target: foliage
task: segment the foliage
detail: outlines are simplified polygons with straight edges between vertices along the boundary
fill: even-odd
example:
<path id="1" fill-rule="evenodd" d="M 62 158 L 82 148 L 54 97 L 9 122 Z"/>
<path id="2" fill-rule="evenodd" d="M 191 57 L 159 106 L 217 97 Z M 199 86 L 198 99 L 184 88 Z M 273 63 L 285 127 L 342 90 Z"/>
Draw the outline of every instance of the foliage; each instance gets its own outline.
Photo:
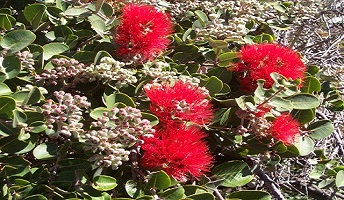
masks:
<path id="1" fill-rule="evenodd" d="M 188 3 L 181 1 L 137 1 L 142 3 L 152 19 L 128 13 L 131 18 L 125 23 L 135 23 L 135 30 L 123 25 L 122 8 L 128 5 L 129 1 L 28 0 L 4 1 L 0 2 L 0 172 L 0 194 L 3 199 L 212 199 L 283 199 L 280 187 L 273 182 L 265 172 L 273 172 L 287 159 L 316 154 L 316 161 L 309 177 L 319 182 L 319 188 L 333 187 L 337 192 L 344 188 L 344 167 L 338 160 L 327 158 L 323 151 L 314 148 L 316 142 L 330 136 L 335 128 L 330 119 L 319 119 L 316 112 L 325 106 L 335 112 L 343 111 L 344 105 L 341 95 L 332 84 L 333 80 L 323 74 L 322 66 L 306 65 L 303 77 L 286 75 L 276 70 L 265 72 L 269 80 L 268 88 L 263 77 L 248 81 L 253 91 L 242 91 L 244 72 L 234 69 L 239 65 L 245 65 L 240 53 L 243 46 L 251 44 L 279 43 L 274 32 L 286 30 L 314 16 L 314 10 L 299 11 L 308 6 L 300 2 L 274 1 L 224 1 L 215 6 L 195 1 Z M 161 29 L 154 27 L 154 35 L 148 34 L 155 22 L 165 24 L 167 20 L 173 20 Z M 144 22 L 144 35 L 134 35 L 141 27 Z M 137 49 L 133 51 L 128 50 L 133 43 Z M 169 27 L 174 22 L 173 34 Z M 260 69 L 261 60 L 254 69 Z M 274 58 L 273 65 L 281 58 Z M 141 6 L 134 7 L 136 13 Z M 269 186 L 262 187 L 262 181 Z M 183 9 L 175 9 L 182 5 Z"/>

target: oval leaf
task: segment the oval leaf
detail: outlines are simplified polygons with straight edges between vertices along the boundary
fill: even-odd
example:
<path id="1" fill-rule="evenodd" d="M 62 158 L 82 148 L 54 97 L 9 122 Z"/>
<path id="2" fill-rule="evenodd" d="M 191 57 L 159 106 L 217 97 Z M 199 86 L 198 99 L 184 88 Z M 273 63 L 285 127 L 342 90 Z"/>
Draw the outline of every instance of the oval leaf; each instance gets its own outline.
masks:
<path id="1" fill-rule="evenodd" d="M 300 156 L 305 156 L 312 152 L 313 152 L 314 148 L 314 143 L 312 139 L 307 137 L 299 137 L 296 141 L 294 145 L 299 151 Z"/>
<path id="2" fill-rule="evenodd" d="M 156 189 L 165 189 L 169 187 L 171 183 L 171 181 L 168 175 L 163 171 L 159 171 L 151 174 L 150 175 L 148 180 L 147 187 L 149 189 L 155 188 Z"/>
<path id="3" fill-rule="evenodd" d="M 33 150 L 33 155 L 34 155 L 36 159 L 41 160 L 49 159 L 54 158 L 56 157 L 56 153 L 57 151 L 58 145 L 53 143 L 43 143 L 39 145 Z"/>
<path id="4" fill-rule="evenodd" d="M 307 128 L 310 132 L 310 137 L 312 137 L 314 139 L 320 139 L 324 138 L 328 136 L 333 132 L 334 128 L 334 127 L 331 121 L 329 120 L 319 120 L 321 121 L 317 121 L 309 125 Z"/>
<path id="5" fill-rule="evenodd" d="M 206 83 L 202 86 L 208 89 L 209 90 L 209 94 L 212 96 L 221 91 L 223 87 L 223 85 L 222 81 L 218 78 L 214 76 L 212 76 L 205 82 Z"/>
<path id="6" fill-rule="evenodd" d="M 13 98 L 9 97 L 2 96 L 1 98 L 0 96 L 0 116 L 5 116 L 10 117 L 12 115 L 12 111 L 14 110 L 16 106 L 15 101 Z"/>
<path id="7" fill-rule="evenodd" d="M 35 194 L 37 195 L 32 195 L 25 198 L 24 200 L 49 200 L 47 198 L 40 194 Z"/>
<path id="8" fill-rule="evenodd" d="M 235 198 L 243 200 L 271 200 L 271 197 L 269 193 L 263 191 L 245 190 L 241 190 L 243 191 L 234 192 L 230 194 L 229 194 L 227 198 L 231 199 L 235 199 Z"/>
<path id="9" fill-rule="evenodd" d="M 335 182 L 337 187 L 341 189 L 344 189 L 344 171 L 342 170 L 338 172 L 336 176 L 336 182 Z"/>
<path id="10" fill-rule="evenodd" d="M 2 67 L 0 64 L 1 75 L 0 73 L 0 80 L 3 80 L 15 78 L 20 72 L 21 68 L 21 64 L 20 59 L 14 56 L 7 56 L 9 57 L 5 57 L 2 63 Z"/>
<path id="11" fill-rule="evenodd" d="M 112 177 L 104 175 L 101 175 L 93 178 L 93 182 L 92 187 L 97 190 L 102 191 L 106 191 L 114 189 L 117 186 L 116 179 Z"/>
<path id="12" fill-rule="evenodd" d="M 242 186 L 250 182 L 253 178 L 254 177 L 251 172 L 248 166 L 245 162 L 241 161 L 230 161 L 225 163 L 224 163 L 217 166 L 213 169 L 212 173 L 219 178 L 218 179 L 218 180 L 222 180 L 222 183 L 220 185 L 227 187 L 235 187 Z"/>
<path id="13" fill-rule="evenodd" d="M 26 30 L 15 30 L 6 34 L 2 39 L 0 43 L 1 47 L 5 49 L 8 49 L 8 54 L 11 55 L 24 48 L 31 44 L 36 38 L 35 34 L 30 31 Z"/>
<path id="14" fill-rule="evenodd" d="M 288 98 L 292 103 L 293 104 L 293 108 L 296 109 L 302 110 L 311 109 L 319 106 L 320 104 L 319 99 L 313 95 L 309 94 L 298 94 L 293 96 L 289 98 Z"/>
<path id="15" fill-rule="evenodd" d="M 177 187 L 179 188 L 175 188 L 169 189 L 163 192 L 160 196 L 160 197 L 164 197 L 161 199 L 168 200 L 172 200 L 181 199 L 183 197 L 184 193 L 184 188 L 182 187 Z"/>
<path id="16" fill-rule="evenodd" d="M 57 55 L 66 51 L 69 50 L 69 46 L 65 44 L 56 42 L 52 42 L 54 43 L 49 43 L 43 46 L 43 59 L 46 60 L 50 59 L 52 56 Z"/>

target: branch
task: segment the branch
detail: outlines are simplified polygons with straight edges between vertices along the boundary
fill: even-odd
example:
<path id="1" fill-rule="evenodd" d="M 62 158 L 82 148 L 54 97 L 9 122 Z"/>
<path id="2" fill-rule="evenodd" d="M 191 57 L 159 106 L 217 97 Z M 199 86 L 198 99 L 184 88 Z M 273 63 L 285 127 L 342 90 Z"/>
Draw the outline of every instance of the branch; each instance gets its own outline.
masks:
<path id="1" fill-rule="evenodd" d="M 279 185 L 274 181 L 263 171 L 258 163 L 251 158 L 247 158 L 248 163 L 252 165 L 250 166 L 254 166 L 255 170 L 254 171 L 257 176 L 262 180 L 264 181 L 264 185 L 265 187 L 268 191 L 271 194 L 278 200 L 286 200 L 281 192 Z"/>

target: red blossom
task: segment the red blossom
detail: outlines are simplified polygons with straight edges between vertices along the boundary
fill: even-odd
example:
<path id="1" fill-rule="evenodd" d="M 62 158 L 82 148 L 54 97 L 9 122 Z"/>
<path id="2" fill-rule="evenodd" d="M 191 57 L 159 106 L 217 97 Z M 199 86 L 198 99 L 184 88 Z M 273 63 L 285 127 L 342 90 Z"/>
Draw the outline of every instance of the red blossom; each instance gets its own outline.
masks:
<path id="1" fill-rule="evenodd" d="M 185 181 L 189 179 L 191 175 L 196 178 L 200 177 L 204 173 L 209 171 L 212 164 L 213 157 L 210 155 L 208 147 L 202 139 L 206 136 L 203 132 L 194 127 L 186 128 L 179 127 L 171 129 L 162 129 L 156 132 L 156 138 L 146 138 L 142 147 L 144 152 L 141 161 L 141 165 L 146 169 L 155 171 L 160 170 L 164 170 L 169 175 L 181 181 Z"/>
<path id="2" fill-rule="evenodd" d="M 161 84 L 155 83 L 146 85 L 144 89 L 148 98 L 149 98 L 151 102 L 150 109 L 159 119 L 162 125 L 169 126 L 173 126 L 180 123 L 185 122 L 192 122 L 198 125 L 202 125 L 210 122 L 213 117 L 213 111 L 211 107 L 210 101 L 207 99 L 208 93 L 205 89 L 197 86 L 194 86 L 187 82 L 182 81 L 178 81 L 173 84 L 165 83 Z"/>
<path id="3" fill-rule="evenodd" d="M 129 4 L 124 7 L 122 11 L 123 13 L 120 25 L 118 26 L 116 35 L 115 36 L 115 41 L 118 45 L 118 55 L 124 57 L 128 58 L 132 58 L 137 57 L 142 60 L 151 60 L 167 47 L 169 41 L 167 37 L 172 31 L 172 23 L 169 17 L 163 12 L 158 10 L 154 7 L 146 5 Z"/>
<path id="4" fill-rule="evenodd" d="M 306 70 L 306 68 L 299 55 L 293 50 L 283 46 L 276 44 L 256 44 L 252 45 L 247 45 L 242 48 L 239 53 L 239 58 L 243 61 L 235 66 L 235 70 L 244 73 L 238 77 L 242 90 L 250 92 L 254 91 L 257 86 L 256 82 L 259 78 L 265 80 L 264 87 L 267 88 L 271 88 L 274 82 L 270 75 L 273 71 L 293 80 L 300 78 L 302 79 Z"/>
<path id="5" fill-rule="evenodd" d="M 290 114 L 281 114 L 283 115 L 277 117 L 272 123 L 272 125 L 269 131 L 272 137 L 282 142 L 287 145 L 291 145 L 294 141 L 296 136 L 300 133 L 299 124 L 297 120 L 294 120 Z"/>

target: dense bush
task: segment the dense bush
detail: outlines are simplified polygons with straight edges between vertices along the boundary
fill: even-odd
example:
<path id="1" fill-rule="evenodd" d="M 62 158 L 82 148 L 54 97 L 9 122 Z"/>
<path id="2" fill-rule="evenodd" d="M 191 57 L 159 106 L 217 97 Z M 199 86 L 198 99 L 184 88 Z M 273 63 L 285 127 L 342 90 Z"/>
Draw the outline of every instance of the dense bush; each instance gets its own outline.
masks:
<path id="1" fill-rule="evenodd" d="M 0 67 L 0 182 L 2 199 L 211 199 L 298 199 L 309 196 L 301 188 L 311 184 L 310 192 L 317 193 L 319 199 L 341 197 L 341 190 L 344 186 L 344 166 L 341 159 L 329 157 L 324 150 L 317 148 L 315 144 L 331 136 L 335 129 L 332 121 L 321 112 L 325 110 L 334 113 L 342 112 L 344 108 L 343 100 L 337 86 L 338 80 L 326 74 L 326 66 L 317 66 L 307 60 L 307 56 L 292 48 L 297 43 L 294 37 L 286 34 L 284 45 L 279 43 L 283 34 L 290 30 L 296 30 L 305 23 L 316 18 L 324 6 L 320 1 L 196 1 L 173 0 L 169 1 L 40 0 L 2 0 L 0 4 Z M 309 166 L 304 179 L 282 181 L 275 176 L 287 166 L 296 173 L 302 170 L 303 158 L 308 158 Z M 282 177 L 288 179 L 288 174 L 280 173 Z"/>

